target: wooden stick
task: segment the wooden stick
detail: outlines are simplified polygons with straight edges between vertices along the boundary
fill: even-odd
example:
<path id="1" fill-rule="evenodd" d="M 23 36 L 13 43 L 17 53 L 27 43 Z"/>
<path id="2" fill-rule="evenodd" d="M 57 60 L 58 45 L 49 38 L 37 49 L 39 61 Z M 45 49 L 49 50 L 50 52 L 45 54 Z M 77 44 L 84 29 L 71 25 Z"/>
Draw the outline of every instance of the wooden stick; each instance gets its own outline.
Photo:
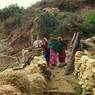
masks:
<path id="1" fill-rule="evenodd" d="M 91 42 L 89 42 L 85 40 L 81 40 L 81 43 L 86 45 L 94 49 L 95 49 L 95 44 Z"/>
<path id="2" fill-rule="evenodd" d="M 77 33 L 75 32 L 71 41 L 71 43 L 73 43 L 76 37 Z"/>
<path id="3" fill-rule="evenodd" d="M 72 47 L 71 55 L 70 55 L 68 63 L 69 63 L 67 66 L 67 67 L 69 71 L 72 67 L 74 63 L 75 55 L 76 51 L 77 51 L 80 40 L 80 32 L 77 32 L 75 40 Z"/>

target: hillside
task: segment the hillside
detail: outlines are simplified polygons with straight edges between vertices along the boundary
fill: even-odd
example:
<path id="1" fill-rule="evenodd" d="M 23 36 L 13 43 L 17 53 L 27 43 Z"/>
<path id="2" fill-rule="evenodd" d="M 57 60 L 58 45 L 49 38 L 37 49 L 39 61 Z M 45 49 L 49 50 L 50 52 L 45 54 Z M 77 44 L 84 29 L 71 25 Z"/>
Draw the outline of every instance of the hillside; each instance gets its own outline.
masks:
<path id="1" fill-rule="evenodd" d="M 40 37 L 47 36 L 45 37 L 49 37 L 49 34 L 59 35 L 63 35 L 64 38 L 64 35 L 66 39 L 69 38 L 69 40 L 70 40 L 74 32 L 81 32 L 83 35 L 88 36 L 93 36 L 91 35 L 95 34 L 95 26 L 94 28 L 95 23 L 93 21 L 95 20 L 94 1 L 95 0 L 47 0 L 45 1 L 43 0 L 34 5 L 29 7 L 30 8 L 25 9 L 21 7 L 21 8 L 17 5 L 12 5 L 1 10 L 0 11 L 0 32 L 1 50 L 0 52 L 7 55 L 12 56 L 16 54 L 22 50 L 23 48 L 27 48 L 31 46 L 34 39 L 36 39 L 36 36 L 40 35 Z M 66 36 L 67 35 L 69 36 Z"/>
<path id="2" fill-rule="evenodd" d="M 95 0 L 42 0 L 41 2 L 37 2 L 36 4 L 31 6 L 26 9 L 22 8 L 24 7 L 19 7 L 16 3 L 15 5 L 11 5 L 5 8 L 0 10 L 0 93 L 3 95 L 94 95 L 95 93 L 95 36 Z M 58 38 L 60 35 L 67 43 L 66 50 L 62 47 L 61 47 L 61 43 L 57 39 L 58 43 L 54 46 L 56 47 L 60 49 L 60 51 L 57 51 L 54 56 L 50 57 L 52 58 L 56 56 L 55 60 L 56 60 L 55 64 L 48 65 L 47 64 L 42 48 L 34 48 L 33 45 L 33 41 L 39 38 L 42 40 L 43 37 L 50 38 L 50 34 L 54 38 Z M 62 62 L 59 62 L 59 54 L 61 57 L 66 56 L 64 59 L 66 61 Z M 64 52 L 66 51 L 66 55 L 64 54 L 60 55 L 61 48 Z M 48 40 L 47 42 L 47 46 L 46 50 L 48 47 Z M 53 49 L 53 46 L 49 48 Z M 50 49 L 50 55 L 52 54 Z M 77 50 L 82 50 L 80 51 Z M 64 63 L 62 64 L 59 63 Z"/>

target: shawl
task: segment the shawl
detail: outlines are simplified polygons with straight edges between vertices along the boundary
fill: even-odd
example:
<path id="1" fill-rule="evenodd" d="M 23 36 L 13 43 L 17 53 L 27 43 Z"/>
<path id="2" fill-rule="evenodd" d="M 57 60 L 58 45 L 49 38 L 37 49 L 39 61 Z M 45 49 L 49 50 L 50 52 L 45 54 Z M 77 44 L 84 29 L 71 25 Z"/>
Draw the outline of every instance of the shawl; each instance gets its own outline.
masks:
<path id="1" fill-rule="evenodd" d="M 57 54 L 60 50 L 60 45 L 59 41 L 58 41 L 54 39 L 53 40 L 49 40 L 48 44 L 48 48 L 50 48 L 54 49 L 54 50 Z"/>

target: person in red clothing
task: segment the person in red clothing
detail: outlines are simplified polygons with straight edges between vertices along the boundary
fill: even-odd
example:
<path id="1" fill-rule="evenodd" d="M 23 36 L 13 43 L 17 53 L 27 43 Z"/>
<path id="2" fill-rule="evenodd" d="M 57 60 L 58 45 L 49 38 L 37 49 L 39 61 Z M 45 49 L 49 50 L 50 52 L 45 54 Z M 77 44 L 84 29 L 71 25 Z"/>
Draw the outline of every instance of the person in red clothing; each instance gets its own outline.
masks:
<path id="1" fill-rule="evenodd" d="M 60 67 L 65 65 L 66 54 L 65 51 L 66 44 L 64 40 L 60 37 L 58 37 L 58 40 L 60 44 L 60 50 L 58 54 L 58 66 Z"/>
<path id="2" fill-rule="evenodd" d="M 49 61 L 50 51 L 48 47 L 48 40 L 45 38 L 43 38 L 43 44 L 42 45 L 44 53 L 44 56 L 47 62 L 47 65 L 49 65 Z"/>

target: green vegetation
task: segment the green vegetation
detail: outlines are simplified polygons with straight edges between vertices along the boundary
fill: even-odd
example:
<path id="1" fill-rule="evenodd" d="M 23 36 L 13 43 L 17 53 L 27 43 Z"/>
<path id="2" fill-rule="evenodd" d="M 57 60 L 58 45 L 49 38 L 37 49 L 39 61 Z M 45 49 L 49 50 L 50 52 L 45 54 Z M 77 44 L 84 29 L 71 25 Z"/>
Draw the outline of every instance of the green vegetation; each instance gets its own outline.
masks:
<path id="1" fill-rule="evenodd" d="M 87 6 L 87 4 L 94 4 L 94 2 L 95 0 L 41 0 L 43 1 L 39 2 L 31 7 L 25 10 L 25 9 L 21 7 L 21 8 L 17 5 L 12 5 L 1 10 L 0 11 L 0 32 L 3 32 L 9 34 L 10 32 L 20 28 L 23 27 L 27 26 L 28 27 L 30 22 L 28 21 L 32 19 L 33 19 L 34 31 L 33 30 L 33 35 L 37 35 L 38 33 L 42 35 L 49 35 L 51 33 L 57 34 L 61 34 L 65 32 L 82 32 L 86 35 L 90 35 L 95 34 L 95 10 L 90 9 L 90 11 L 83 11 L 81 10 L 82 6 Z M 53 8 L 58 8 L 61 12 L 56 13 L 54 12 L 46 12 L 42 9 L 46 7 Z M 26 19 L 28 18 L 25 18 L 30 16 L 33 16 L 33 18 L 32 17 L 27 20 Z M 85 7 L 84 8 L 85 10 Z"/>
<path id="2" fill-rule="evenodd" d="M 58 14 L 46 13 L 45 12 L 40 10 L 36 10 L 34 17 L 34 32 L 33 33 L 37 35 L 39 33 L 41 33 L 43 35 L 48 35 L 50 33 L 58 33 L 58 31 L 56 31 L 59 24 L 58 20 L 60 20 L 56 18 L 58 18 Z"/>
<path id="3" fill-rule="evenodd" d="M 62 10 L 67 11 L 74 12 L 78 10 L 79 10 L 79 8 L 80 6 L 78 1 L 76 0 L 66 0 L 62 1 L 58 3 L 57 2 L 57 7 Z"/>
<path id="4" fill-rule="evenodd" d="M 78 10 L 79 10 L 80 6 L 80 0 L 41 0 L 43 1 L 39 2 L 35 5 L 33 6 L 41 8 L 46 7 L 56 7 L 60 9 L 60 10 L 67 11 L 74 12 Z"/>
<path id="5" fill-rule="evenodd" d="M 93 4 L 95 1 L 95 0 L 79 0 L 81 1 L 88 4 Z"/>
<path id="6" fill-rule="evenodd" d="M 52 33 L 57 34 L 61 34 L 65 32 L 74 32 L 79 31 L 80 33 L 81 29 L 81 25 L 82 19 L 80 15 L 76 13 L 68 12 L 59 14 L 53 13 L 47 13 L 40 10 L 38 10 L 35 12 L 34 21 L 34 34 L 42 33 L 40 34 L 45 35 L 47 35 L 51 33 L 54 34 Z"/>
<path id="7" fill-rule="evenodd" d="M 42 0 L 42 2 L 37 4 L 37 5 L 41 6 L 39 10 L 36 10 L 34 14 L 35 14 L 34 19 L 34 34 L 37 35 L 35 34 L 39 33 L 43 35 L 47 35 L 51 33 L 60 34 L 64 33 L 65 32 L 81 32 L 85 35 L 90 36 L 94 34 L 95 34 L 95 22 L 94 24 L 95 20 L 95 11 L 91 9 L 86 12 L 87 11 L 80 11 L 81 7 L 81 5 L 86 4 L 92 4 L 95 2 L 92 0 L 89 1 L 85 0 L 59 0 L 61 1 L 57 0 L 53 0 L 49 1 L 45 0 L 46 1 Z M 54 7 L 58 8 L 62 11 L 64 12 L 59 13 L 61 12 L 57 13 L 45 12 L 41 9 L 44 7 Z M 37 7 L 38 9 L 38 6 Z"/>
<path id="8" fill-rule="evenodd" d="M 1 10 L 0 11 L 0 29 L 1 33 L 3 31 L 7 32 L 5 31 L 10 32 L 14 30 L 19 27 L 23 26 L 25 23 L 25 18 L 22 16 L 26 13 L 25 12 L 24 8 L 21 8 L 17 5 L 10 5 L 10 6 L 5 8 Z"/>
<path id="9" fill-rule="evenodd" d="M 84 32 L 90 34 L 88 35 L 92 35 L 95 34 L 95 10 L 91 10 L 87 11 L 84 15 L 84 19 L 83 24 Z M 89 31 L 89 32 L 88 33 L 88 31 Z"/>

